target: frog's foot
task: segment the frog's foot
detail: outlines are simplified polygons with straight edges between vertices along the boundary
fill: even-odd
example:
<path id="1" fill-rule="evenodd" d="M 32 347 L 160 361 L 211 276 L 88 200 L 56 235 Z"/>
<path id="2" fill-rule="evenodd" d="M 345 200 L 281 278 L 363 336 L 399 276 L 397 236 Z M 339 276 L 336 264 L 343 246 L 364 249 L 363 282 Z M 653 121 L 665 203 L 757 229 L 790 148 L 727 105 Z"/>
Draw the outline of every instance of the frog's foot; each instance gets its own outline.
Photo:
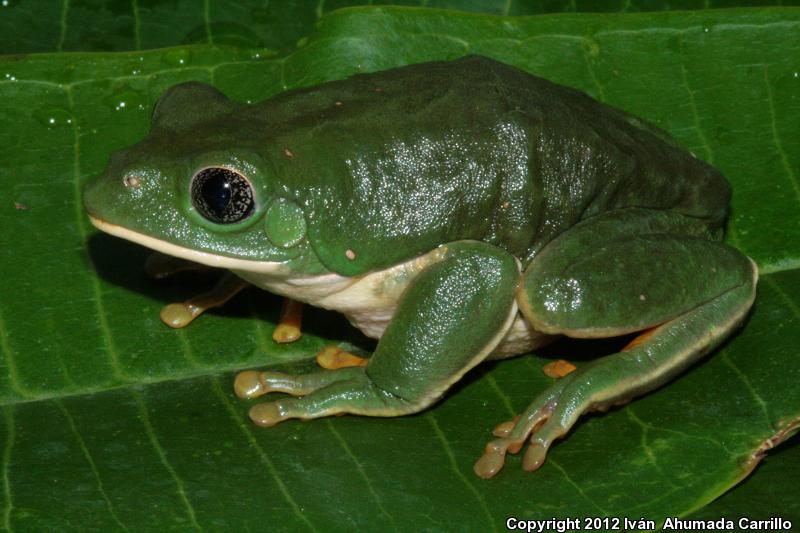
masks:
<path id="1" fill-rule="evenodd" d="M 549 447 L 555 440 L 564 436 L 576 421 L 581 411 L 572 403 L 576 399 L 566 386 L 559 386 L 569 380 L 565 378 L 534 401 L 525 413 L 495 427 L 492 433 L 499 438 L 488 443 L 482 456 L 474 466 L 475 473 L 482 478 L 490 478 L 502 469 L 507 453 L 516 454 L 522 449 L 526 440 L 531 441 L 523 460 L 523 469 L 530 471 L 536 470 L 543 463 Z"/>
<path id="2" fill-rule="evenodd" d="M 329 370 L 333 370 L 350 367 L 359 367 L 366 366 L 370 359 L 360 357 L 346 351 L 342 350 L 338 347 L 333 345 L 329 345 L 322 348 L 316 355 L 316 362 L 321 367 Z"/>
<path id="3" fill-rule="evenodd" d="M 610 408 L 627 403 L 631 397 L 607 394 L 606 390 L 593 388 L 593 384 L 613 367 L 618 366 L 613 358 L 593 369 L 596 364 L 590 363 L 581 369 L 564 377 L 544 392 L 520 415 L 495 427 L 493 433 L 498 439 L 492 441 L 487 444 L 483 455 L 474 466 L 475 473 L 482 478 L 491 478 L 503 467 L 506 453 L 517 454 L 528 440 L 529 444 L 522 461 L 522 468 L 527 471 L 535 471 L 544 463 L 548 450 L 554 441 L 565 436 L 577 421 L 582 413 L 590 411 L 606 411 Z"/>
<path id="4" fill-rule="evenodd" d="M 153 252 L 147 258 L 145 262 L 145 273 L 150 277 L 154 279 L 163 279 L 174 275 L 181 272 L 213 270 L 214 268 L 184 259 L 157 252 Z"/>
<path id="5" fill-rule="evenodd" d="M 345 369 L 338 372 L 324 371 L 301 375 L 293 375 L 277 372 L 248 370 L 238 374 L 234 382 L 234 390 L 237 396 L 244 399 L 252 399 L 273 392 L 279 392 L 297 396 L 305 395 L 336 382 L 346 380 L 351 377 Z"/>
<path id="6" fill-rule="evenodd" d="M 286 297 L 283 302 L 279 321 L 272 335 L 273 341 L 277 343 L 290 343 L 298 340 L 301 336 L 301 328 L 303 304 L 295 300 Z"/>
<path id="7" fill-rule="evenodd" d="M 253 398 L 272 392 L 281 392 L 296 396 L 295 398 L 286 398 L 253 406 L 250 411 L 250 418 L 258 425 L 268 427 L 290 418 L 309 419 L 346 413 L 361 414 L 373 416 L 395 416 L 417 411 L 421 408 L 396 396 L 386 392 L 375 386 L 360 366 L 332 371 L 324 371 L 303 375 L 291 375 L 275 372 L 246 371 L 239 374 L 235 381 L 234 388 L 237 395 L 242 398 Z"/>
<path id="8" fill-rule="evenodd" d="M 757 271 L 755 264 L 739 252 L 717 242 L 694 236 L 693 220 L 673 213 L 631 208 L 603 214 L 580 223 L 550 242 L 534 259 L 525 272 L 518 296 L 522 313 L 538 331 L 580 338 L 602 338 L 640 332 L 621 352 L 598 359 L 565 376 L 541 393 L 515 423 L 501 425 L 496 431 L 500 438 L 489 443 L 473 470 L 481 477 L 492 477 L 503 467 L 506 453 L 516 453 L 529 441 L 522 463 L 525 471 L 540 468 L 551 445 L 569 431 L 583 413 L 595 410 L 602 411 L 653 390 L 677 375 L 724 340 L 743 321 L 755 298 Z"/>
<path id="9" fill-rule="evenodd" d="M 231 273 L 226 273 L 212 290 L 183 302 L 169 304 L 161 309 L 160 318 L 165 324 L 173 328 L 183 328 L 189 324 L 202 313 L 211 308 L 222 306 L 250 284 Z"/>

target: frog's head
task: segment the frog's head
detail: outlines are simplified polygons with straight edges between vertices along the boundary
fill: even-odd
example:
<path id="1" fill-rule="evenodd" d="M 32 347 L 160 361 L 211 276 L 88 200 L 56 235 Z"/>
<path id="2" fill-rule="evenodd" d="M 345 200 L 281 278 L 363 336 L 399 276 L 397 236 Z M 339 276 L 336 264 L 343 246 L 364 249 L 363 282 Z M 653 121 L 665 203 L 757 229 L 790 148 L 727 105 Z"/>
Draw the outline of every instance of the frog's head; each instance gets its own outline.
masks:
<path id="1" fill-rule="evenodd" d="M 101 230 L 171 255 L 218 267 L 276 273 L 310 268 L 311 260 L 305 234 L 305 215 L 301 207 L 280 195 L 271 165 L 259 155 L 258 143 L 264 143 L 264 125 L 248 111 L 246 105 L 234 102 L 212 87 L 198 83 L 187 83 L 170 88 L 155 106 L 150 134 L 138 144 L 114 153 L 104 174 L 88 184 L 84 192 L 84 203 L 93 224 Z"/>

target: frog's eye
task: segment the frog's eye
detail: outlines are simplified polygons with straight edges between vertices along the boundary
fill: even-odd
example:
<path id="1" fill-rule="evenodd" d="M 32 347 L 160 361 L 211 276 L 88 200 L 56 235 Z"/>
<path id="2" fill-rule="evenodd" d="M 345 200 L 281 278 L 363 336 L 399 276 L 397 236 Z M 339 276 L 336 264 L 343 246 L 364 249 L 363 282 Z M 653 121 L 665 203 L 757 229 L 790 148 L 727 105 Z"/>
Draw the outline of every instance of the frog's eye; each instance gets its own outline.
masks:
<path id="1" fill-rule="evenodd" d="M 230 169 L 218 167 L 212 167 L 201 170 L 192 178 L 191 187 L 191 194 L 192 204 L 202 216 L 213 222 L 221 224 L 231 224 L 239 222 L 250 216 L 253 212 L 255 206 L 253 190 L 248 180 L 238 173 Z"/>

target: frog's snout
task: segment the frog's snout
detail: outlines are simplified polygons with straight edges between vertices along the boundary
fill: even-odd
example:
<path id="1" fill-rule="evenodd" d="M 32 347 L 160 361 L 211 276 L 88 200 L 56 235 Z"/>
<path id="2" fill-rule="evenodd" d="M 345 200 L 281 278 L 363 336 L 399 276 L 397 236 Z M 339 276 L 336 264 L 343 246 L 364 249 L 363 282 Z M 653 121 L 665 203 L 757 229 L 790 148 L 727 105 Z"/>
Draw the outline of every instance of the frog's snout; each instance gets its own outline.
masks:
<path id="1" fill-rule="evenodd" d="M 83 193 L 83 201 L 84 207 L 91 218 L 101 218 L 99 212 L 102 205 L 101 197 L 102 195 L 102 181 L 105 176 L 101 176 L 93 179 L 84 186 Z"/>

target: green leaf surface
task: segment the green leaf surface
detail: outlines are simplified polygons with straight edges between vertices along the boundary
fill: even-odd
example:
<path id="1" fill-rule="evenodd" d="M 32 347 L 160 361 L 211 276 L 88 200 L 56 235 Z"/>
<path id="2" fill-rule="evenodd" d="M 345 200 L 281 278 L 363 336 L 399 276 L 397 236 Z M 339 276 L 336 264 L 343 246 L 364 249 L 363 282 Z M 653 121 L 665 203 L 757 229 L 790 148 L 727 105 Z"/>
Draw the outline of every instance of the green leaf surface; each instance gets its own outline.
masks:
<path id="1" fill-rule="evenodd" d="M 797 480 L 800 476 L 800 448 L 797 437 L 769 453 L 759 467 L 756 474 L 751 476 L 724 496 L 692 514 L 691 519 L 712 520 L 727 517 L 737 522 L 742 518 L 754 520 L 766 520 L 777 517 L 791 521 L 796 529 L 800 523 L 800 498 L 797 498 Z"/>
<path id="2" fill-rule="evenodd" d="M 302 49 L 282 57 L 267 57 L 263 50 L 195 46 L 134 53 L 79 53 L 0 58 L 0 209 L 0 447 L 3 467 L 0 479 L 0 524 L 10 529 L 307 529 L 504 530 L 506 518 L 614 515 L 658 520 L 699 509 L 745 476 L 770 445 L 790 436 L 800 421 L 798 345 L 800 341 L 800 177 L 800 9 L 735 10 L 637 15 L 569 15 L 511 18 L 389 8 L 347 10 L 329 14 Z M 253 290 L 182 331 L 169 330 L 157 320 L 161 305 L 190 296 L 211 281 L 193 278 L 168 284 L 148 281 L 141 272 L 146 250 L 92 231 L 79 203 L 81 186 L 104 168 L 109 153 L 144 136 L 152 104 L 169 85 L 190 79 L 209 82 L 240 101 L 255 101 L 288 88 L 414 62 L 479 52 L 576 88 L 663 126 L 700 157 L 715 164 L 731 179 L 735 193 L 728 240 L 758 261 L 762 274 L 757 305 L 744 330 L 705 362 L 662 390 L 606 415 L 587 417 L 533 475 L 522 472 L 516 457 L 499 476 L 487 482 L 474 477 L 470 467 L 490 437 L 489 428 L 518 412 L 550 381 L 540 371 L 547 359 L 614 349 L 605 343 L 561 342 L 537 356 L 522 357 L 476 370 L 435 408 L 416 416 L 394 419 L 347 417 L 258 429 L 246 419 L 247 403 L 234 398 L 230 391 L 233 369 L 269 365 L 307 371 L 310 357 L 329 339 L 365 351 L 373 346 L 336 315 L 309 309 L 307 332 L 296 344 L 277 346 L 269 340 L 280 300 Z M 796 488 L 784 497 L 798 500 Z"/>
<path id="3" fill-rule="evenodd" d="M 199 43 L 285 50 L 312 31 L 317 20 L 330 11 L 345 7 L 388 4 L 457 10 L 490 14 L 519 16 L 561 12 L 625 12 L 779 5 L 800 5 L 800 0 L 462 0 L 287 0 L 281 2 L 222 0 L 177 0 L 170 2 L 73 0 L 67 1 L 1 0 L 0 5 L 0 54 L 67 51 L 118 51 L 141 50 Z"/>

